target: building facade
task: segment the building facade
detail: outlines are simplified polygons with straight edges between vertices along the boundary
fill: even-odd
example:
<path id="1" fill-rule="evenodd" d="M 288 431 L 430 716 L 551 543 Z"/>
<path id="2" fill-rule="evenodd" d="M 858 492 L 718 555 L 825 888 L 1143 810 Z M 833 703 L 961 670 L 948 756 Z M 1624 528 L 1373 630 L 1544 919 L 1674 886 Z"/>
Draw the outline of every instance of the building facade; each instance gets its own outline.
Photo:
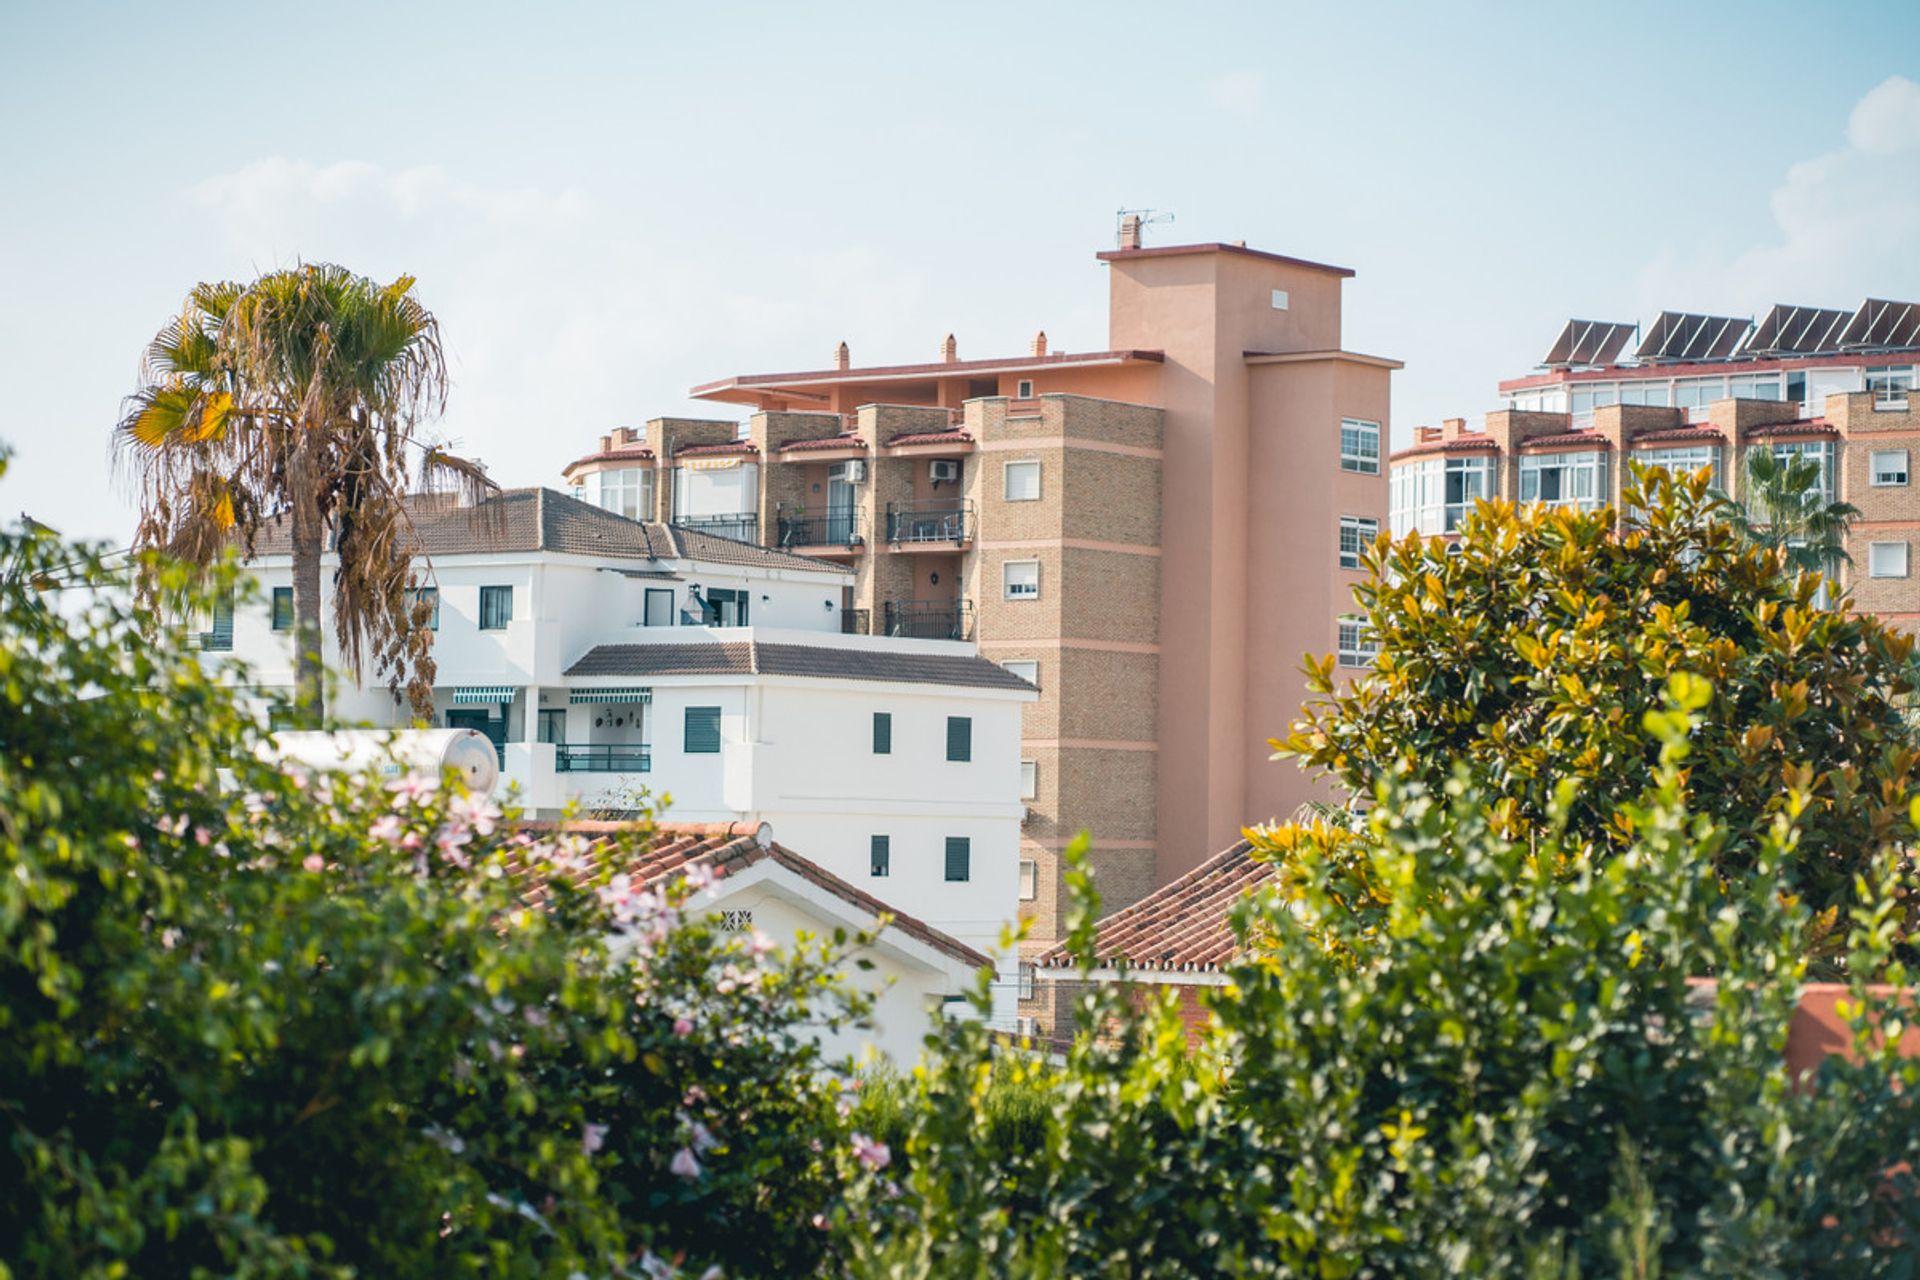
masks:
<path id="1" fill-rule="evenodd" d="M 1341 551 L 1353 528 L 1385 524 L 1390 361 L 1341 348 L 1341 287 L 1350 270 L 1225 244 L 1140 248 L 1136 237 L 1099 257 L 1109 272 L 1109 349 L 1088 353 L 1054 352 L 1041 332 L 1022 355 L 962 360 L 950 334 L 928 364 L 856 367 L 844 343 L 824 370 L 738 376 L 695 387 L 694 396 L 747 410 L 748 421 L 661 419 L 612 434 L 565 471 L 579 497 L 842 562 L 852 570 L 843 624 L 878 635 L 962 638 L 1040 688 L 1022 723 L 1022 890 L 1037 953 L 1059 935 L 1065 905 L 1058 880 L 1059 852 L 1083 829 L 1105 903 L 1123 907 L 1203 861 L 1252 822 L 1285 815 L 1323 791 L 1303 773 L 1271 763 L 1269 739 L 1284 734 L 1306 694 L 1300 655 L 1332 651 L 1358 568 Z"/>

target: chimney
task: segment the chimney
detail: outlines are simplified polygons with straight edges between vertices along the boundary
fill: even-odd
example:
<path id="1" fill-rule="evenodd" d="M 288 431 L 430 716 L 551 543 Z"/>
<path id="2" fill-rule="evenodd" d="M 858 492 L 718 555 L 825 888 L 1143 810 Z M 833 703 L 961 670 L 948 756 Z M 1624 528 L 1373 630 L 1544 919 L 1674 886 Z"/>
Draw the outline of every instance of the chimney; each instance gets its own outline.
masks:
<path id="1" fill-rule="evenodd" d="M 1420 444 L 1428 444 L 1442 439 L 1442 429 L 1424 425 L 1415 427 L 1415 443 Z"/>
<path id="2" fill-rule="evenodd" d="M 1118 235 L 1118 248 L 1128 250 L 1141 248 L 1143 218 L 1139 214 L 1129 213 L 1121 218 Z"/>
<path id="3" fill-rule="evenodd" d="M 602 435 L 599 439 L 599 452 L 603 453 L 612 451 L 613 446 L 613 438 L 609 435 Z"/>
<path id="4" fill-rule="evenodd" d="M 942 341 L 940 345 L 940 357 L 942 362 L 950 363 L 958 361 L 956 337 L 950 332 Z"/>
<path id="5" fill-rule="evenodd" d="M 838 344 L 834 354 L 834 368 L 838 370 L 847 370 L 850 366 L 850 349 L 847 342 L 843 341 Z"/>
<path id="6" fill-rule="evenodd" d="M 1449 418 L 1443 420 L 1442 439 L 1451 440 L 1460 438 L 1466 431 L 1466 420 L 1462 418 Z"/>
<path id="7" fill-rule="evenodd" d="M 1030 352 L 1033 357 L 1041 357 L 1046 355 L 1048 350 L 1048 341 L 1045 330 L 1037 331 L 1031 342 Z"/>

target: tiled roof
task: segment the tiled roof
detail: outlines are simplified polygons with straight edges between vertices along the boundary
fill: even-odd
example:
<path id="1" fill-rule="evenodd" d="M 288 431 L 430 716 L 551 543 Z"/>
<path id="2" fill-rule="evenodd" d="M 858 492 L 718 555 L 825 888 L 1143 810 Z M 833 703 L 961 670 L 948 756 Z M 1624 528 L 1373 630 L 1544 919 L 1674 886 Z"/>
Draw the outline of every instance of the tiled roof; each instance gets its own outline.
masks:
<path id="1" fill-rule="evenodd" d="M 973 437 L 963 430 L 950 430 L 941 432 L 912 432 L 895 435 L 886 442 L 889 447 L 908 445 L 956 443 L 972 443 Z"/>
<path id="2" fill-rule="evenodd" d="M 674 457 L 701 456 L 714 456 L 758 454 L 758 446 L 749 441 L 733 441 L 717 443 L 700 443 L 683 445 L 675 450 Z"/>
<path id="3" fill-rule="evenodd" d="M 719 564 L 798 569 L 846 575 L 849 570 L 837 563 L 724 538 L 706 532 L 633 520 L 549 488 L 504 489 L 472 507 L 425 499 L 410 501 L 415 554 L 427 557 L 548 551 L 594 556 L 659 560 L 687 559 Z M 255 556 L 291 554 L 290 530 L 282 519 L 262 527 L 253 546 Z"/>
<path id="4" fill-rule="evenodd" d="M 1408 457 L 1441 452 L 1459 452 L 1498 451 L 1499 444 L 1489 436 L 1478 434 L 1447 440 L 1425 441 L 1395 452 L 1389 456 L 1389 461 L 1396 461 Z"/>
<path id="5" fill-rule="evenodd" d="M 865 441 L 856 434 L 844 434 L 820 438 L 790 440 L 778 447 L 780 452 L 833 449 L 865 448 Z"/>
<path id="6" fill-rule="evenodd" d="M 577 468 L 594 463 L 628 461 L 649 462 L 655 457 L 654 452 L 649 448 L 636 446 L 626 448 L 596 452 L 579 458 L 566 465 L 561 473 L 564 477 Z"/>
<path id="7" fill-rule="evenodd" d="M 678 675 L 761 675 L 824 679 L 842 679 L 1027 691 L 1035 687 L 998 664 L 977 656 L 898 652 L 865 645 L 859 647 L 742 641 L 722 641 L 704 643 L 628 644 L 598 645 L 565 670 L 566 677 L 644 677 Z"/>
<path id="8" fill-rule="evenodd" d="M 1759 425 L 1748 429 L 1746 433 L 1749 438 L 1765 438 L 1777 436 L 1808 435 L 1835 436 L 1839 434 L 1838 428 L 1824 418 L 1817 418 Z"/>
<path id="9" fill-rule="evenodd" d="M 767 860 L 875 917 L 891 916 L 887 926 L 976 969 L 992 966 L 992 959 L 923 921 L 898 911 L 806 858 L 775 842 L 760 843 L 752 830 L 741 830 L 742 824 L 660 824 L 648 845 L 623 865 L 644 887 L 659 884 L 695 865 L 704 865 L 723 879 Z M 556 824 L 531 822 L 522 825 L 532 830 L 560 830 L 589 837 L 639 829 L 634 823 L 576 821 Z M 613 846 L 605 839 L 593 842 L 589 858 L 605 860 Z"/>
<path id="10" fill-rule="evenodd" d="M 1532 437 L 1520 442 L 1520 447 L 1548 446 L 1559 447 L 1578 447 L 1583 446 L 1603 449 L 1611 447 L 1609 441 L 1594 431 L 1586 430 L 1573 431 Z"/>
<path id="11" fill-rule="evenodd" d="M 1243 840 L 1130 906 L 1103 919 L 1096 925 L 1095 960 L 1103 968 L 1123 964 L 1132 969 L 1164 971 L 1216 971 L 1236 950 L 1228 918 L 1232 907 L 1248 892 L 1274 879 L 1274 865 L 1251 857 L 1251 843 Z M 1043 953 L 1035 963 L 1048 968 L 1073 968 L 1077 963 L 1062 943 Z"/>
<path id="12" fill-rule="evenodd" d="M 1664 442 L 1709 442 L 1724 443 L 1725 435 L 1719 428 L 1687 426 L 1683 427 L 1662 428 L 1638 433 L 1628 442 L 1632 446 Z"/>

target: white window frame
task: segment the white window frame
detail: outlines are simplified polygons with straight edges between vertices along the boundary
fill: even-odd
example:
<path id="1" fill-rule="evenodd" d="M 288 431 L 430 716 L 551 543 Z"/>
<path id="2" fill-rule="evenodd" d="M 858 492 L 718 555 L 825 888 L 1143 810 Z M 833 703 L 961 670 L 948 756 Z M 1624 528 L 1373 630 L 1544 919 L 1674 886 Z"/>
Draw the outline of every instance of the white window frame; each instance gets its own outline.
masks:
<path id="1" fill-rule="evenodd" d="M 1378 641 L 1371 634 L 1367 618 L 1355 615 L 1343 615 L 1336 620 L 1336 657 L 1339 667 L 1372 668 L 1378 652 Z"/>
<path id="2" fill-rule="evenodd" d="M 1519 462 L 1519 502 L 1538 502 L 1554 507 L 1573 507 L 1590 512 L 1606 506 L 1609 498 L 1608 451 L 1584 448 L 1521 455 Z M 1558 483 L 1560 494 L 1553 498 L 1539 497 L 1542 473 L 1550 470 L 1563 473 Z M 1579 495 L 1581 475 L 1588 475 L 1590 494 Z"/>
<path id="3" fill-rule="evenodd" d="M 1017 969 L 1018 1000 L 1033 1000 L 1035 996 L 1037 977 L 1037 965 L 1027 962 L 1020 962 Z"/>
<path id="4" fill-rule="evenodd" d="M 1040 595 L 1041 562 L 1037 559 L 1005 560 L 1002 565 L 1003 599 L 1007 601 L 1026 601 L 1037 600 Z M 1032 565 L 1033 573 L 1030 590 L 1025 584 L 1015 584 L 1010 578 L 1010 569 Z M 1016 590 L 1017 585 L 1022 589 Z"/>
<path id="5" fill-rule="evenodd" d="M 1038 865 L 1037 860 L 1023 859 L 1019 861 L 1019 901 L 1033 901 L 1037 899 Z"/>
<path id="6" fill-rule="evenodd" d="M 1040 663 L 1035 659 L 1008 659 L 1000 664 L 1004 669 L 1026 680 L 1037 688 L 1039 687 L 1038 672 Z"/>
<path id="7" fill-rule="evenodd" d="M 1016 381 L 1016 391 L 1015 398 L 1021 400 L 1028 400 L 1034 398 L 1034 382 L 1030 379 L 1021 379 Z"/>
<path id="8" fill-rule="evenodd" d="M 1379 533 L 1380 525 L 1378 519 L 1343 515 L 1339 520 L 1338 554 L 1338 566 L 1344 570 L 1362 570 L 1364 553 Z"/>
<path id="9" fill-rule="evenodd" d="M 1024 759 L 1020 761 L 1021 771 L 1021 800 L 1031 801 L 1037 798 L 1038 781 L 1037 774 L 1037 761 L 1030 759 Z"/>
<path id="10" fill-rule="evenodd" d="M 1020 502 L 1041 501 L 1043 494 L 1043 471 L 1040 459 L 1015 459 L 1005 463 L 1003 469 L 1003 499 L 1008 502 Z M 1017 495 L 1013 483 L 1017 468 L 1021 468 L 1020 474 L 1024 476 L 1030 467 L 1032 478 L 1032 491 L 1030 495 Z"/>
<path id="11" fill-rule="evenodd" d="M 1340 469 L 1344 472 L 1371 475 L 1380 475 L 1381 461 L 1381 425 L 1377 422 L 1343 417 L 1340 421 Z M 1349 431 L 1354 432 L 1355 446 L 1349 449 Z M 1370 448 L 1365 442 L 1370 437 Z"/>
<path id="12" fill-rule="evenodd" d="M 1869 577 L 1877 579 L 1901 579 L 1909 576 L 1909 543 L 1903 540 L 1887 542 L 1870 542 L 1868 559 Z M 1898 569 L 1883 568 L 1880 559 L 1880 553 L 1898 551 Z"/>
<path id="13" fill-rule="evenodd" d="M 1663 469 L 1680 476 L 1690 477 L 1704 466 L 1712 467 L 1710 483 L 1717 486 L 1721 483 L 1721 449 L 1714 445 L 1689 445 L 1635 450 L 1631 457 L 1649 469 Z"/>
<path id="14" fill-rule="evenodd" d="M 1872 487 L 1903 487 L 1909 485 L 1909 452 L 1903 449 L 1897 450 L 1873 450 L 1870 454 L 1870 479 Z M 1897 469 L 1883 464 L 1883 459 L 1898 459 Z"/>
<path id="15" fill-rule="evenodd" d="M 1906 410 L 1909 406 L 1911 393 L 1915 380 L 1915 368 L 1911 365 L 1870 366 L 1864 370 L 1864 385 L 1866 390 L 1873 393 L 1875 397 L 1873 408 L 1875 412 Z"/>

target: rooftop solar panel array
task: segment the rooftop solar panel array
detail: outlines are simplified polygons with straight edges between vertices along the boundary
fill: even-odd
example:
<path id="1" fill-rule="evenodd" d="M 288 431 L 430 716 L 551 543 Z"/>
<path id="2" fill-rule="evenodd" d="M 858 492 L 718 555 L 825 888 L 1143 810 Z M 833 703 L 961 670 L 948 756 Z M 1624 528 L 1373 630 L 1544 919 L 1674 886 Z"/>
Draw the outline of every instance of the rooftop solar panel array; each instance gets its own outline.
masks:
<path id="1" fill-rule="evenodd" d="M 1575 319 L 1569 321 L 1543 362 L 1547 367 L 1572 367 L 1603 366 L 1613 362 L 1637 327 L 1632 324 Z"/>
<path id="2" fill-rule="evenodd" d="M 1781 356 L 1830 353 L 1840 351 L 1840 336 L 1852 314 L 1845 310 L 1782 304 L 1776 304 L 1765 315 L 1741 349 L 1740 355 Z"/>
<path id="3" fill-rule="evenodd" d="M 1742 359 L 1773 359 L 1824 355 L 1920 352 L 1920 303 L 1868 299 L 1856 310 L 1785 304 L 1773 305 L 1757 325 L 1748 319 L 1665 311 L 1648 327 L 1630 363 L 1721 362 Z M 1541 365 L 1555 370 L 1616 365 L 1635 326 L 1618 322 L 1569 320 Z"/>
<path id="4" fill-rule="evenodd" d="M 1887 351 L 1912 349 L 1920 346 L 1920 304 L 1868 299 L 1849 321 L 1840 338 L 1841 348 L 1851 351 Z"/>
<path id="5" fill-rule="evenodd" d="M 1707 361 L 1728 359 L 1734 352 L 1753 324 L 1746 319 L 1667 311 L 1662 313 L 1649 329 L 1636 354 L 1642 361 Z"/>

